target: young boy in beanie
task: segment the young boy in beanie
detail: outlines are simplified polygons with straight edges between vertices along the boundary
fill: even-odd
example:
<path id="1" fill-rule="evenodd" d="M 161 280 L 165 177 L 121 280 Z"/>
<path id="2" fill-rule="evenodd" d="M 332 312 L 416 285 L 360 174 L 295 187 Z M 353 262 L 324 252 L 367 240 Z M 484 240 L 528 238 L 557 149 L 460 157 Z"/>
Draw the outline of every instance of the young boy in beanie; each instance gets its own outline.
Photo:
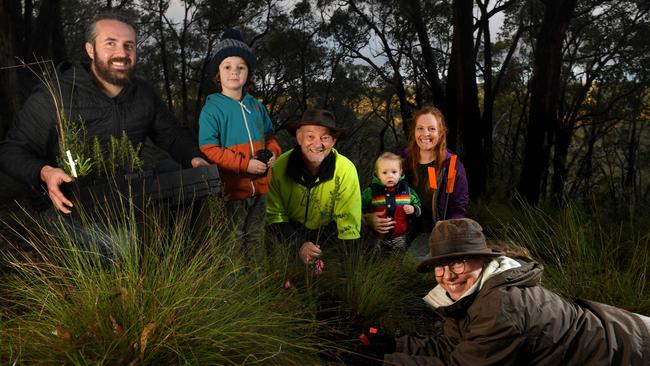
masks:
<path id="1" fill-rule="evenodd" d="M 199 145 L 201 150 L 212 163 L 218 165 L 224 186 L 224 191 L 226 198 L 226 212 L 236 224 L 239 238 L 244 245 L 245 252 L 258 257 L 262 255 L 266 206 L 266 196 L 271 175 L 270 169 L 282 151 L 273 133 L 273 127 L 269 116 L 263 104 L 245 91 L 252 83 L 252 75 L 256 66 L 256 59 L 250 47 L 244 42 L 242 34 L 233 28 L 225 31 L 209 64 L 209 72 L 222 91 L 208 95 L 200 115 L 199 124 Z"/>
<path id="2" fill-rule="evenodd" d="M 382 217 L 394 218 L 395 223 L 394 228 L 385 234 L 375 233 L 380 239 L 378 245 L 381 250 L 405 250 L 407 246 L 408 221 L 407 215 L 419 216 L 421 212 L 419 196 L 410 188 L 404 177 L 401 165 L 401 158 L 395 154 L 386 151 L 377 158 L 372 183 L 362 193 L 362 207 L 363 213 L 380 212 L 384 213 Z"/>

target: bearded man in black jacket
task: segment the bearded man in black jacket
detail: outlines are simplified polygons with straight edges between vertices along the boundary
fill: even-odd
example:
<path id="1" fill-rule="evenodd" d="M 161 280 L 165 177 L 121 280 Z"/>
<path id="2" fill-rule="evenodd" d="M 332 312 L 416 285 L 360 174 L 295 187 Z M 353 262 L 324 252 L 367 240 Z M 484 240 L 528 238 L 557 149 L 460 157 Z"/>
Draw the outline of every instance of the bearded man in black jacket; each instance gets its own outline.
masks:
<path id="1" fill-rule="evenodd" d="M 135 147 L 148 137 L 159 147 L 168 152 L 179 163 L 185 167 L 196 167 L 208 165 L 198 149 L 196 137 L 187 129 L 182 127 L 172 113 L 156 94 L 150 84 L 133 75 L 137 59 L 135 28 L 128 14 L 114 10 L 107 10 L 98 14 L 87 29 L 85 49 L 91 61 L 89 65 L 65 63 L 58 66 L 57 74 L 59 78 L 64 115 L 69 119 L 83 121 L 89 144 L 96 137 L 105 144 L 111 136 L 120 137 L 124 132 Z M 56 209 L 64 213 L 70 213 L 73 203 L 61 192 L 61 184 L 74 180 L 55 163 L 58 151 L 57 109 L 47 89 L 42 84 L 29 98 L 17 116 L 14 126 L 9 130 L 5 141 L 0 144 L 0 168 L 10 175 L 38 190 L 45 188 Z"/>

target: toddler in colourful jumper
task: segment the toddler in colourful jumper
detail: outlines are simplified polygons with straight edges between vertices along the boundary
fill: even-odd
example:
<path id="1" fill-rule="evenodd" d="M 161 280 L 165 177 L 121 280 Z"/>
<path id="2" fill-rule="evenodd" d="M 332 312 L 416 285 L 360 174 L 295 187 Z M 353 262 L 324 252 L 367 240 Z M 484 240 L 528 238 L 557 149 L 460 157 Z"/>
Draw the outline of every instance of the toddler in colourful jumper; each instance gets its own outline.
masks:
<path id="1" fill-rule="evenodd" d="M 404 177 L 401 164 L 401 158 L 395 154 L 386 151 L 377 158 L 372 183 L 362 192 L 362 207 L 363 213 L 380 212 L 384 213 L 381 217 L 393 218 L 395 222 L 394 228 L 385 234 L 375 233 L 380 237 L 379 245 L 381 249 L 391 250 L 396 249 L 405 250 L 407 246 L 408 220 L 407 215 L 419 216 L 421 212 L 420 201 L 415 191 L 410 188 Z"/>

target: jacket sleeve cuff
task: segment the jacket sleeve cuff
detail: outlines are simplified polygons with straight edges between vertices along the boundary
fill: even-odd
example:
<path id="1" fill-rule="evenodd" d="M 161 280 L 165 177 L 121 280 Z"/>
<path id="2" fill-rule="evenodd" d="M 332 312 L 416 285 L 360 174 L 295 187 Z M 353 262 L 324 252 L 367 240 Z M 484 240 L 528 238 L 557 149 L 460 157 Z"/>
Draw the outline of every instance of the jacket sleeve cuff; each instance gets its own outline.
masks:
<path id="1" fill-rule="evenodd" d="M 266 149 L 270 150 L 271 151 L 275 154 L 276 159 L 280 156 L 282 152 L 278 142 L 277 141 L 276 137 L 273 135 L 267 135 L 265 136 L 266 140 Z"/>
<path id="2" fill-rule="evenodd" d="M 289 222 L 289 220 L 287 216 L 282 214 L 272 214 L 267 212 L 266 219 L 267 224 L 271 224 L 284 223 Z"/>
<path id="3" fill-rule="evenodd" d="M 239 166 L 239 174 L 246 173 L 247 173 L 247 170 L 251 157 L 247 157 L 242 154 Z"/>

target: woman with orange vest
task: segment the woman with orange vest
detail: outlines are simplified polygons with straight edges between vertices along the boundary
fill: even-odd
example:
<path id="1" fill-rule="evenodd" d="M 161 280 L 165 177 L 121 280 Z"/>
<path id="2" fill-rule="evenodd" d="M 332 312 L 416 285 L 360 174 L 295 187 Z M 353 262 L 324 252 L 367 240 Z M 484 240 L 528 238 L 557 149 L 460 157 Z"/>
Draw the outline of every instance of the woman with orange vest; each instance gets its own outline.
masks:
<path id="1" fill-rule="evenodd" d="M 434 107 L 426 106 L 415 113 L 410 129 L 405 167 L 407 181 L 416 192 L 420 199 L 422 210 L 421 215 L 414 221 L 412 237 L 416 236 L 421 233 L 429 234 L 437 221 L 446 219 L 465 218 L 469 205 L 468 183 L 464 167 L 457 155 L 447 149 L 446 142 L 447 129 L 444 122 L 444 117 L 441 111 Z M 385 219 L 373 214 L 366 214 L 364 217 L 365 223 L 378 233 L 386 233 L 393 229 L 395 222 L 390 219 Z"/>

